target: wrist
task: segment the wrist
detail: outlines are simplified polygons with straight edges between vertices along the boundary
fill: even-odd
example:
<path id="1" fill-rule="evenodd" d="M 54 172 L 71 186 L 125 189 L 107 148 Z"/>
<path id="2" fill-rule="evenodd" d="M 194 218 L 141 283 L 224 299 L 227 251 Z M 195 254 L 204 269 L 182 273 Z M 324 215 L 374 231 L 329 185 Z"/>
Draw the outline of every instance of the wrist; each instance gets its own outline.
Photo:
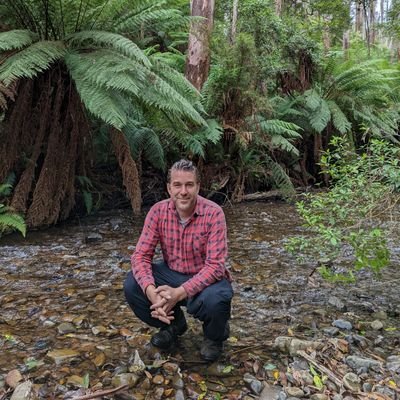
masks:
<path id="1" fill-rule="evenodd" d="M 154 284 L 149 284 L 151 285 L 148 285 L 145 289 L 144 293 L 146 297 L 150 300 L 151 295 L 153 290 L 157 289 L 156 288 Z"/>

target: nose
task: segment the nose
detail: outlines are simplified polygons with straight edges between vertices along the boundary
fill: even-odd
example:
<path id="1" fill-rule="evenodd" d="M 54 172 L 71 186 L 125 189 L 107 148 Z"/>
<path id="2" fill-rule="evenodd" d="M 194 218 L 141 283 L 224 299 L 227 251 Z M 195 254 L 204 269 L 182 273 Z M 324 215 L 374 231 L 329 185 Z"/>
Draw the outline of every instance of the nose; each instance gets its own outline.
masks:
<path id="1" fill-rule="evenodd" d="M 182 185 L 181 192 L 181 194 L 186 194 L 188 192 L 187 189 L 186 185 Z"/>

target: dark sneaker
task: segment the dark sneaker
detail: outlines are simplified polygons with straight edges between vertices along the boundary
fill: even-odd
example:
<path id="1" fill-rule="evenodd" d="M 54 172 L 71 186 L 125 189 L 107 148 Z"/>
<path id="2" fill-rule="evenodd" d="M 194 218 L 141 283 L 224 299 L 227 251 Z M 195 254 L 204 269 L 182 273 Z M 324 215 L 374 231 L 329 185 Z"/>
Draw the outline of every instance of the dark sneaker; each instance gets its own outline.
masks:
<path id="1" fill-rule="evenodd" d="M 206 361 L 210 362 L 214 361 L 218 359 L 222 353 L 223 347 L 223 342 L 219 341 L 214 341 L 210 339 L 206 338 L 205 337 L 201 347 L 200 353 L 202 358 Z"/>
<path id="2" fill-rule="evenodd" d="M 179 336 L 183 335 L 186 332 L 187 328 L 186 320 L 182 320 L 179 324 L 172 324 L 165 327 L 161 328 L 159 332 L 155 333 L 152 337 L 150 341 L 152 345 L 164 350 L 170 349 L 176 342 Z"/>

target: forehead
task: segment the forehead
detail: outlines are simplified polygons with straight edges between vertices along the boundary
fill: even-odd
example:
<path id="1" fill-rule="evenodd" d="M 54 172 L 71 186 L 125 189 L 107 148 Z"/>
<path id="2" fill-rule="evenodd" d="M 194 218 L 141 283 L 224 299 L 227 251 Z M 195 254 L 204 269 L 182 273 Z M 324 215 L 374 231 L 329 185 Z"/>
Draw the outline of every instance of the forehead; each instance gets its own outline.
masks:
<path id="1" fill-rule="evenodd" d="M 171 173 L 171 183 L 174 182 L 196 182 L 196 176 L 195 172 L 191 171 L 177 170 L 172 170 Z"/>

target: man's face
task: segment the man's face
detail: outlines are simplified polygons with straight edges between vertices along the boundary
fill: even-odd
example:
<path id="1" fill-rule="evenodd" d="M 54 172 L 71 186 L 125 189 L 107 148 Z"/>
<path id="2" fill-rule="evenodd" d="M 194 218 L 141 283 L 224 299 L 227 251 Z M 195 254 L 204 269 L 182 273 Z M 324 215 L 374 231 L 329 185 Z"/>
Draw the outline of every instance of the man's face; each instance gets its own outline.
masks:
<path id="1" fill-rule="evenodd" d="M 199 194 L 200 185 L 197 181 L 196 176 L 194 172 L 178 170 L 171 170 L 171 179 L 167 186 L 168 192 L 175 205 L 177 211 L 181 218 L 186 218 L 190 217 L 194 210 L 196 203 L 198 192 Z"/>

